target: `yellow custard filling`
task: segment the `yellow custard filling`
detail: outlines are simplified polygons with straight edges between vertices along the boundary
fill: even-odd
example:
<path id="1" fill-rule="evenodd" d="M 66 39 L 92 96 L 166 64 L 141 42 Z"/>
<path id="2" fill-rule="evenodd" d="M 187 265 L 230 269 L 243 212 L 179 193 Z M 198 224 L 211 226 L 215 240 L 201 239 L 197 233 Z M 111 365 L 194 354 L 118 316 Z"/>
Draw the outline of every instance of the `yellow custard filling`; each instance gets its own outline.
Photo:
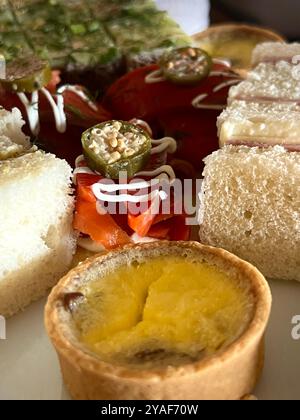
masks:
<path id="1" fill-rule="evenodd" d="M 185 364 L 199 360 L 218 351 L 231 343 L 245 331 L 253 314 L 253 299 L 247 290 L 218 269 L 205 263 L 197 263 L 178 257 L 163 257 L 122 267 L 83 287 L 80 291 L 85 298 L 73 314 L 76 325 L 80 333 L 80 341 L 105 361 L 136 367 L 149 367 Z"/>

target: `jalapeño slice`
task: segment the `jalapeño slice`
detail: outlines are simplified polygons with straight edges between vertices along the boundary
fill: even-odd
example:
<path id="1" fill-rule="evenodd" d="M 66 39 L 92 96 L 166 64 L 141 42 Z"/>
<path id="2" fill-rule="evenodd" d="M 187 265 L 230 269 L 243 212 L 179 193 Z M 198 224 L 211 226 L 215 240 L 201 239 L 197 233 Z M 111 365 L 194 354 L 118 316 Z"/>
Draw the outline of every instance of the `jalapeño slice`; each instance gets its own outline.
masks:
<path id="1" fill-rule="evenodd" d="M 10 91 L 31 93 L 47 85 L 51 79 L 51 69 L 48 63 L 33 55 L 15 59 L 6 63 L 4 71 L 4 78 L 0 78 L 0 84 L 6 89 Z"/>
<path id="2" fill-rule="evenodd" d="M 212 59 L 207 52 L 199 48 L 185 47 L 169 51 L 163 55 L 160 64 L 163 73 L 166 79 L 178 84 L 195 84 L 208 76 L 212 67 Z"/>
<path id="3" fill-rule="evenodd" d="M 118 179 L 120 172 L 127 172 L 128 178 L 131 178 L 145 166 L 150 158 L 151 150 L 151 139 L 148 133 L 139 127 L 128 122 L 112 120 L 95 126 L 83 133 L 82 140 L 83 152 L 89 167 L 108 178 L 114 179 Z"/>

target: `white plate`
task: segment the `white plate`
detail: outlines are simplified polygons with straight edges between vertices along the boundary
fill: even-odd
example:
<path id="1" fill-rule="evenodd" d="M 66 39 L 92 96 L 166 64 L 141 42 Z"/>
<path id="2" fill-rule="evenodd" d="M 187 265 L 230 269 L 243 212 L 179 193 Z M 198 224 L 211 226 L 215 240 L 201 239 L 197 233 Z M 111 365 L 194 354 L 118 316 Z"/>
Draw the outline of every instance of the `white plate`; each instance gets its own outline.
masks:
<path id="1" fill-rule="evenodd" d="M 34 304 L 27 310 L 8 321 L 7 326 L 7 341 L 0 341 L 0 399 L 28 399 L 41 400 L 52 399 L 57 400 L 69 398 L 62 383 L 59 367 L 55 353 L 45 333 L 43 322 L 43 312 L 45 300 Z M 300 284 L 284 282 L 271 282 L 274 302 L 270 325 L 268 330 L 266 344 L 266 364 L 263 376 L 255 392 L 256 396 L 260 399 L 276 400 L 280 399 L 287 400 L 300 400 L 300 341 L 292 340 L 292 318 L 296 315 L 300 315 Z"/>

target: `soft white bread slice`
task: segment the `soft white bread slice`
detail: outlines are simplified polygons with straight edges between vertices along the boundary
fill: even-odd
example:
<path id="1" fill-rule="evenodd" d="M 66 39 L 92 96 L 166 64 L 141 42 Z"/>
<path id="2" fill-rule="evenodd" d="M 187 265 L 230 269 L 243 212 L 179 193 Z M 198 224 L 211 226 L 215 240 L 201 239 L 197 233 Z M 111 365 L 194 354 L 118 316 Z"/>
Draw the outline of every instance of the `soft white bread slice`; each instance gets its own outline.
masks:
<path id="1" fill-rule="evenodd" d="M 274 65 L 270 63 L 261 63 L 254 70 L 250 72 L 247 79 L 236 86 L 231 87 L 229 94 L 229 103 L 236 99 L 241 100 L 259 102 L 277 102 L 300 102 L 300 77 L 295 70 L 297 70 L 296 66 L 289 64 L 288 62 L 280 61 Z"/>
<path id="2" fill-rule="evenodd" d="M 266 277 L 285 280 L 300 280 L 300 153 L 287 152 L 283 147 L 277 146 L 268 149 L 252 148 L 241 146 L 227 146 L 207 157 L 205 161 L 204 180 L 200 197 L 201 203 L 199 216 L 200 220 L 200 239 L 202 243 L 223 248 L 254 264 Z"/>
<path id="3" fill-rule="evenodd" d="M 0 162 L 0 217 L 0 314 L 4 316 L 10 316 L 23 309 L 31 302 L 43 296 L 69 269 L 75 249 L 75 239 L 72 227 L 73 207 L 70 184 L 71 169 L 66 162 L 39 151 L 34 153 L 29 153 L 14 159 L 10 159 Z"/>
<path id="4" fill-rule="evenodd" d="M 293 63 L 293 59 L 296 60 L 294 57 L 300 56 L 300 43 L 291 43 L 291 44 L 279 42 L 268 42 L 262 43 L 257 45 L 254 50 L 252 56 L 252 66 L 254 67 L 263 62 L 275 63 L 279 61 L 285 61 Z M 295 61 L 294 65 L 300 63 Z"/>
<path id="5" fill-rule="evenodd" d="M 10 112 L 0 108 L 0 160 L 8 159 L 8 158 L 17 156 L 25 152 L 30 149 L 30 142 L 28 137 L 22 132 L 22 128 L 25 123 L 19 110 L 15 108 Z"/>
<path id="6" fill-rule="evenodd" d="M 222 147 L 226 144 L 257 146 L 283 145 L 290 150 L 300 150 L 300 107 L 294 103 L 268 103 L 237 101 L 231 103 L 226 110 L 224 110 L 218 119 L 218 126 L 220 145 Z"/>

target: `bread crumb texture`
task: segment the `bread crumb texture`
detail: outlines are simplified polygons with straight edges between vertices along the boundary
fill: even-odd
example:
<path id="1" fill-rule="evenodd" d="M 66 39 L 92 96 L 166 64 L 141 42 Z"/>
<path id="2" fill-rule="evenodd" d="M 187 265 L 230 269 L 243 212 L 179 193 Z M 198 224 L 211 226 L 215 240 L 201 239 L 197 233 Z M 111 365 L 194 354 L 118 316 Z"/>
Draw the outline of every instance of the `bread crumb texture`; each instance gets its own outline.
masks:
<path id="1" fill-rule="evenodd" d="M 0 107 L 0 160 L 9 159 L 7 158 L 15 157 L 25 152 L 30 149 L 30 142 L 28 137 L 22 132 L 22 128 L 25 123 L 23 119 L 20 111 L 15 107 L 11 112 L 7 111 Z"/>
<path id="2" fill-rule="evenodd" d="M 70 185 L 71 169 L 66 162 L 40 151 L 0 162 L 0 192 L 1 196 L 0 207 L 1 216 L 0 221 L 0 315 L 9 316 L 23 309 L 31 302 L 43 296 L 49 288 L 53 286 L 68 269 L 75 251 L 75 239 L 72 227 L 73 201 Z"/>
<path id="3" fill-rule="evenodd" d="M 205 161 L 204 180 L 200 197 L 201 202 L 200 211 L 200 238 L 202 243 L 224 248 L 255 265 L 268 278 L 291 280 L 300 280 L 300 153 L 292 153 L 279 146 L 263 150 L 257 148 L 227 146 L 207 157 Z"/>

